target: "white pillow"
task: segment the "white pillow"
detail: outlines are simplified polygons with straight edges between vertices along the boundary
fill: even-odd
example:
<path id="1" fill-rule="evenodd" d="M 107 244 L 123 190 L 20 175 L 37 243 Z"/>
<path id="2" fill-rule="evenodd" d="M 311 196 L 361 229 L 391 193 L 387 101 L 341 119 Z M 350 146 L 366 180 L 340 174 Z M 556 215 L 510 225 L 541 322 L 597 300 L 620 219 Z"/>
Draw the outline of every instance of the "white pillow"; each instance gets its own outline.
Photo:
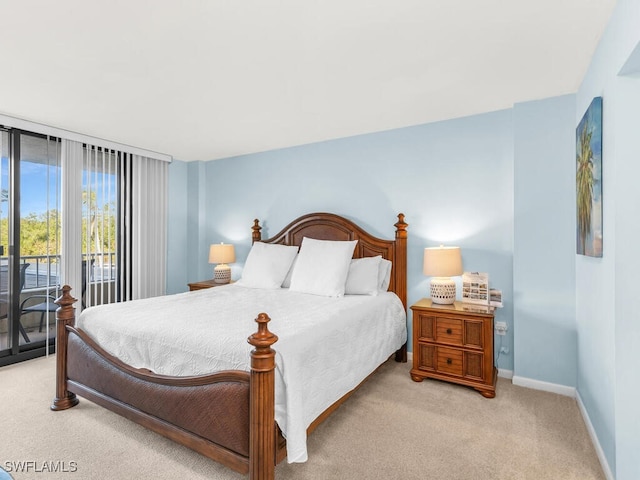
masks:
<path id="1" fill-rule="evenodd" d="M 290 291 L 294 291 L 332 297 L 340 297 L 344 295 L 346 278 L 357 240 L 351 241 L 332 241 L 320 240 L 304 237 L 302 241 L 295 268 L 292 273 Z"/>
<path id="2" fill-rule="evenodd" d="M 294 260 L 297 253 L 298 247 L 275 244 L 268 244 L 260 242 L 255 242 L 252 247 L 245 263 L 241 278 L 236 284 L 253 288 L 264 288 L 271 289 L 280 288 Z"/>
<path id="3" fill-rule="evenodd" d="M 282 284 L 282 288 L 290 288 L 291 282 L 292 274 L 297 262 L 297 255 L 296 255 L 288 272 Z"/>
<path id="4" fill-rule="evenodd" d="M 392 262 L 386 259 L 381 259 L 379 267 L 378 277 L 379 283 L 379 291 L 384 292 L 388 291 L 389 286 L 391 278 Z"/>
<path id="5" fill-rule="evenodd" d="M 377 295 L 380 286 L 379 275 L 380 264 L 382 257 L 380 256 L 352 259 L 351 261 L 345 287 L 345 294 L 366 295 Z"/>

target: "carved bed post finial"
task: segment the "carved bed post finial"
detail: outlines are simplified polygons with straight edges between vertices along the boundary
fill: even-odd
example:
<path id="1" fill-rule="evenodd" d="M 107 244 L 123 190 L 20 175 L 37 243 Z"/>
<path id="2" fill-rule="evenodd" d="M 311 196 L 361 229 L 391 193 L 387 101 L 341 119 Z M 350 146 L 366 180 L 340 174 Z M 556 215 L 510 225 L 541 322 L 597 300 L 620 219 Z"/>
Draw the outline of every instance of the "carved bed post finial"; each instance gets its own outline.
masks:
<path id="1" fill-rule="evenodd" d="M 77 300 L 70 295 L 71 287 L 65 284 L 62 289 L 62 295 L 54 302 L 60 306 L 56 311 L 57 326 L 56 365 L 56 395 L 50 408 L 55 411 L 68 409 L 78 404 L 79 401 L 74 393 L 68 392 L 67 387 L 67 347 L 68 335 L 67 326 L 73 326 L 75 322 L 75 309 L 73 305 Z"/>
<path id="2" fill-rule="evenodd" d="M 259 225 L 259 221 L 258 219 L 254 219 L 254 224 L 252 227 L 252 243 L 258 242 L 261 241 L 261 228 L 263 228 Z"/>
<path id="3" fill-rule="evenodd" d="M 393 225 L 396 227 L 396 238 L 407 238 L 407 233 L 406 228 L 407 230 L 408 225 L 404 220 L 405 215 L 403 213 L 399 213 L 398 216 L 398 222 Z"/>
<path id="4" fill-rule="evenodd" d="M 275 474 L 276 452 L 275 399 L 275 352 L 271 347 L 279 338 L 269 331 L 267 325 L 271 318 L 265 313 L 260 313 L 255 320 L 258 324 L 258 331 L 248 338 L 248 342 L 255 347 L 251 353 L 250 408 L 250 431 L 249 472 L 251 480 L 273 480 Z"/>

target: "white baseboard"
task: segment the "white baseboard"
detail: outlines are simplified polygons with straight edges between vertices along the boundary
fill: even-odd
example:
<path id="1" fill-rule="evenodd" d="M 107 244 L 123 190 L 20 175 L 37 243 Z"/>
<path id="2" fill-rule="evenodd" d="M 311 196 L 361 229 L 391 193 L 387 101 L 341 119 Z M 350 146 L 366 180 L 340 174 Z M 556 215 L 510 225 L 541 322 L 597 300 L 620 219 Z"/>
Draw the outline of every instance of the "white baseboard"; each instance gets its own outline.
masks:
<path id="1" fill-rule="evenodd" d="M 512 378 L 512 384 L 538 390 L 545 391 L 575 398 L 576 396 L 576 388 L 563 385 L 551 383 L 514 375 Z"/>
<path id="2" fill-rule="evenodd" d="M 603 450 L 597 437 L 596 433 L 586 409 L 579 393 L 580 392 L 576 392 L 576 400 L 594 447 L 596 451 L 598 458 L 604 473 L 607 480 L 616 480 L 611 470 Z"/>
<path id="3" fill-rule="evenodd" d="M 532 379 L 524 377 L 513 376 L 512 380 L 512 384 L 534 389 L 545 391 L 575 398 L 584 421 L 604 474 L 607 480 L 616 480 L 611 470 L 603 450 L 600 444 L 596 433 L 583 402 L 576 388 Z"/>
<path id="4" fill-rule="evenodd" d="M 537 390 L 545 391 L 575 398 L 593 444 L 604 474 L 607 480 L 616 480 L 610 468 L 606 457 L 597 437 L 595 430 L 580 396 L 575 387 L 571 387 L 563 385 L 531 379 L 514 375 L 512 370 L 498 369 L 498 376 L 507 379 L 511 379 L 513 384 L 520 386 Z M 412 352 L 408 352 L 408 361 L 412 363 L 413 357 Z"/>

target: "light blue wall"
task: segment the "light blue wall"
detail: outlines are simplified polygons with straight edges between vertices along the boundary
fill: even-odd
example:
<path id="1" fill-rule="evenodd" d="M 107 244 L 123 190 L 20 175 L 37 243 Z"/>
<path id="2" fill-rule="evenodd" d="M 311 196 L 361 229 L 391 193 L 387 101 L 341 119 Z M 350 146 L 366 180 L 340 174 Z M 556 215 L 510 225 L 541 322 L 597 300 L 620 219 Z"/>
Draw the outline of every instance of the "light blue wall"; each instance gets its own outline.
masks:
<path id="1" fill-rule="evenodd" d="M 514 107 L 514 146 L 515 150 L 514 185 L 515 196 L 514 205 L 514 372 L 516 376 L 575 387 L 577 378 L 577 331 L 575 310 L 575 95 L 568 95 L 544 100 L 519 104 Z"/>
<path id="2" fill-rule="evenodd" d="M 179 161 L 173 161 L 169 166 L 168 175 L 169 179 L 168 188 L 169 202 L 168 206 L 169 230 L 167 240 L 167 293 L 176 293 L 184 290 L 187 280 L 188 248 L 185 248 L 189 241 L 188 232 L 197 230 L 197 226 L 189 225 L 187 221 L 188 175 L 187 163 Z"/>
<path id="3" fill-rule="evenodd" d="M 408 300 L 410 304 L 427 295 L 429 280 L 422 273 L 423 248 L 441 243 L 461 246 L 465 270 L 489 272 L 491 285 L 503 290 L 505 307 L 497 312 L 497 320 L 507 322 L 510 330 L 503 340 L 510 353 L 499 358 L 499 368 L 513 369 L 512 344 L 512 313 L 513 151 L 511 110 L 506 110 L 472 117 L 331 141 L 204 163 L 200 166 L 189 166 L 192 189 L 199 175 L 199 244 L 189 243 L 189 252 L 197 252 L 198 258 L 190 257 L 188 275 L 189 281 L 211 277 L 205 251 L 199 246 L 222 241 L 236 244 L 237 263 L 231 266 L 233 277 L 238 277 L 251 244 L 250 228 L 254 218 L 262 219 L 265 237 L 274 235 L 296 216 L 315 211 L 334 212 L 353 219 L 378 236 L 393 238 L 397 213 L 403 212 L 409 225 L 408 256 Z"/>
<path id="4" fill-rule="evenodd" d="M 635 353 L 639 332 L 637 311 L 633 322 L 626 316 L 634 313 L 634 307 L 628 304 L 635 294 L 631 286 L 640 259 L 635 249 L 629 247 L 638 240 L 634 233 L 637 228 L 637 177 L 640 172 L 637 155 L 637 114 L 632 111 L 638 105 L 632 94 L 637 85 L 632 78 L 621 79 L 617 75 L 640 39 L 640 16 L 638 2 L 619 2 L 578 94 L 578 118 L 594 96 L 603 96 L 603 184 L 604 206 L 604 252 L 601 261 L 578 257 L 577 266 L 577 314 L 581 335 L 578 390 L 589 414 L 611 469 L 619 480 L 640 478 L 640 464 L 637 457 L 640 446 L 637 418 L 637 406 L 640 402 L 637 372 L 640 366 Z M 636 381 L 626 382 L 628 378 Z"/>
<path id="5" fill-rule="evenodd" d="M 212 277 L 212 265 L 205 271 L 204 265 L 207 263 L 209 243 L 205 238 L 204 228 L 205 223 L 205 202 L 206 192 L 214 187 L 207 185 L 204 173 L 205 167 L 204 162 L 185 162 L 178 160 L 174 160 L 169 167 L 168 244 L 167 294 L 183 292 L 188 289 L 188 282 L 199 280 Z"/>
<path id="6" fill-rule="evenodd" d="M 206 222 L 206 193 L 208 189 L 215 190 L 216 184 L 207 184 L 205 177 L 205 173 L 206 167 L 204 162 L 193 162 L 188 164 L 188 182 L 187 189 L 188 193 L 187 202 L 188 207 L 186 214 L 189 232 L 187 248 L 188 252 L 188 261 L 189 269 L 187 275 L 188 281 L 195 281 L 207 278 L 212 278 L 212 266 L 206 265 L 209 267 L 207 273 L 198 274 L 198 270 L 194 267 L 199 264 L 201 259 L 208 262 L 208 248 L 210 243 L 206 239 L 203 226 Z M 185 284 L 182 288 L 186 288 Z"/>
<path id="7" fill-rule="evenodd" d="M 640 397 L 638 348 L 640 337 L 640 325 L 636 298 L 635 277 L 640 266 L 640 257 L 636 246 L 640 230 L 638 221 L 640 160 L 638 127 L 640 118 L 639 82 L 638 78 L 617 76 L 624 65 L 636 65 L 638 60 L 629 57 L 640 42 L 640 2 L 636 0 L 619 0 L 608 26 L 600 42 L 577 95 L 576 125 L 594 96 L 603 96 L 603 257 L 599 259 L 576 256 L 576 315 L 579 335 L 578 352 L 578 392 L 584 404 L 610 468 L 618 480 L 640 479 L 640 433 L 640 418 L 638 412 Z"/>
<path id="8" fill-rule="evenodd" d="M 620 480 L 640 479 L 640 376 L 640 361 L 638 355 L 640 343 L 640 304 L 635 300 L 637 295 L 636 278 L 640 268 L 640 255 L 638 251 L 638 240 L 640 236 L 640 222 L 639 218 L 640 192 L 637 180 L 640 174 L 640 73 L 633 77 L 617 78 L 616 87 L 620 100 L 618 114 L 616 146 L 616 216 L 615 297 L 615 371 L 616 383 L 615 416 L 616 468 Z"/>

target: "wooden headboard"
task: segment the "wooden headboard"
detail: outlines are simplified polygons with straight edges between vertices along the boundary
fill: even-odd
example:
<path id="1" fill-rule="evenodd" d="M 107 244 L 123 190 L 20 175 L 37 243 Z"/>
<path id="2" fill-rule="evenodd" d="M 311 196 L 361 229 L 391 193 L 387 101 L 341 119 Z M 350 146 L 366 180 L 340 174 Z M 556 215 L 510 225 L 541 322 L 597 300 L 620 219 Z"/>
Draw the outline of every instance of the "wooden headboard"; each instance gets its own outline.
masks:
<path id="1" fill-rule="evenodd" d="M 394 240 L 386 240 L 375 237 L 367 232 L 350 220 L 335 214 L 327 213 L 312 213 L 300 217 L 293 221 L 277 234 L 271 238 L 263 240 L 261 236 L 261 228 L 258 218 L 254 220 L 252 240 L 270 243 L 300 246 L 304 236 L 321 240 L 339 240 L 343 241 L 358 240 L 353 257 L 358 258 L 380 255 L 393 263 L 389 290 L 394 292 L 402 300 L 406 311 L 407 303 L 407 230 L 408 224 L 404 222 L 404 214 L 398 214 L 398 220 L 394 225 L 396 229 Z"/>

